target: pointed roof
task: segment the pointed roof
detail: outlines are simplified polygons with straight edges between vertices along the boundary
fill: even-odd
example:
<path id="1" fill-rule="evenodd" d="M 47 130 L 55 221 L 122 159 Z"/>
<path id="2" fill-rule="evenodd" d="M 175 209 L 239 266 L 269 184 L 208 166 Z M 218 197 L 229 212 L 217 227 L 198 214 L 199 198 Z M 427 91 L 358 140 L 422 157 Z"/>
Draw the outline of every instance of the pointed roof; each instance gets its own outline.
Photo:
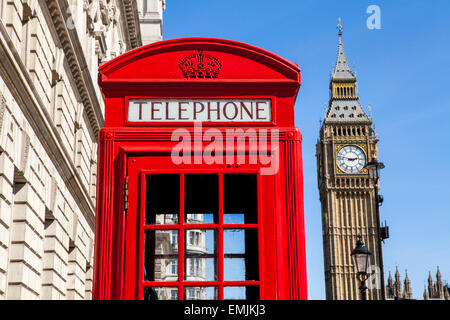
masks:
<path id="1" fill-rule="evenodd" d="M 339 17 L 339 22 L 338 26 L 339 32 L 338 55 L 335 68 L 332 75 L 332 81 L 356 81 L 356 77 L 349 65 L 345 53 L 343 45 L 342 36 L 342 29 L 341 20 Z"/>
<path id="2" fill-rule="evenodd" d="M 396 282 L 400 282 L 400 274 L 398 270 L 398 267 L 396 267 L 395 277 L 396 281 Z"/>
<path id="3" fill-rule="evenodd" d="M 325 123 L 371 123 L 371 119 L 365 112 L 360 103 L 357 93 L 355 97 L 351 98 L 331 97 L 328 110 L 325 119 Z M 342 40 L 342 27 L 340 17 L 338 26 L 339 32 L 339 40 L 338 57 L 335 70 L 334 70 L 330 84 L 331 89 L 331 83 L 336 82 L 356 82 L 356 77 L 351 70 L 348 64 L 343 47 Z"/>
<path id="4" fill-rule="evenodd" d="M 331 101 L 330 106 L 327 113 L 325 121 L 328 123 L 333 122 L 340 123 L 345 122 L 362 123 L 360 122 L 366 123 L 370 122 L 370 119 L 365 112 L 362 107 L 358 99 L 336 100 Z"/>
<path id="5" fill-rule="evenodd" d="M 405 270 L 405 277 L 404 281 L 405 285 L 406 283 L 410 283 L 409 276 L 408 278 L 407 270 Z"/>
<path id="6" fill-rule="evenodd" d="M 425 286 L 424 287 L 424 291 L 423 296 L 424 300 L 428 300 L 428 293 Z"/>
<path id="7" fill-rule="evenodd" d="M 391 271 L 389 271 L 388 284 L 391 286 L 393 283 L 393 279 L 391 273 Z"/>

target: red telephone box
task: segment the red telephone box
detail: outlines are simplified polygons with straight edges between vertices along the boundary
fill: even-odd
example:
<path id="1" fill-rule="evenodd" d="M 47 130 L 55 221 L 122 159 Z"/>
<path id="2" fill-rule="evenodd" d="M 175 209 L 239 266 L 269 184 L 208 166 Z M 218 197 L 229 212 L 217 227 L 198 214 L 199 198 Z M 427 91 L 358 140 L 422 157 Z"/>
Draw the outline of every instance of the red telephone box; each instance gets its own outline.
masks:
<path id="1" fill-rule="evenodd" d="M 294 105 L 301 81 L 298 66 L 270 52 L 245 44 L 227 40 L 202 38 L 187 38 L 154 43 L 126 53 L 99 67 L 99 83 L 105 99 L 105 127 L 100 131 L 99 144 L 94 280 L 94 299 L 307 299 L 303 205 L 303 185 L 300 131 L 294 126 Z"/>

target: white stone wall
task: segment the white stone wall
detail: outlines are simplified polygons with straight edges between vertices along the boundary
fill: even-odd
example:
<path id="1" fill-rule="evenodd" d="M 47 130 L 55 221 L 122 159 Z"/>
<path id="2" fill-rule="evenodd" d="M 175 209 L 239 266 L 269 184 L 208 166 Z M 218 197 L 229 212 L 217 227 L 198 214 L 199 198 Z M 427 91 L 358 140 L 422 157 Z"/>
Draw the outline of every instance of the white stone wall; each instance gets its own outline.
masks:
<path id="1" fill-rule="evenodd" d="M 142 37 L 142 41 L 143 45 L 151 43 L 162 40 L 163 28 L 162 30 L 163 12 L 166 6 L 166 0 L 140 0 L 137 2 L 138 6 L 139 20 L 140 24 Z"/>
<path id="2" fill-rule="evenodd" d="M 136 7 L 136 0 L 1 0 L 0 5 L 0 299 L 90 299 L 92 294 L 93 260 L 97 156 L 97 134 L 104 121 L 104 105 L 97 83 L 97 71 L 99 64 L 134 48 L 132 43 L 141 44 L 140 33 L 127 31 L 138 21 Z"/>

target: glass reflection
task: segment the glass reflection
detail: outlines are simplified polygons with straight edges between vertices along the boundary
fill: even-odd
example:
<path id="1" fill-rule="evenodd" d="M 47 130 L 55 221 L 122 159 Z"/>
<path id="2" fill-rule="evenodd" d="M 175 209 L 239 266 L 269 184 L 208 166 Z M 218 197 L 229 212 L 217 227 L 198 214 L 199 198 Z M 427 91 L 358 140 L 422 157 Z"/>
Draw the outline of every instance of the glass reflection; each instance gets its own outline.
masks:
<path id="1" fill-rule="evenodd" d="M 259 286 L 242 286 L 238 287 L 224 287 L 224 299 L 227 300 L 259 300 Z"/>
<path id="2" fill-rule="evenodd" d="M 208 223 L 218 223 L 219 186 L 218 174 L 185 174 L 185 223 L 189 224 Z"/>
<path id="3" fill-rule="evenodd" d="M 178 300 L 178 288 L 174 287 L 144 287 L 143 289 L 143 293 L 144 297 L 143 300 Z"/>
<path id="4" fill-rule="evenodd" d="M 217 300 L 218 298 L 218 288 L 216 287 L 185 287 L 184 290 L 184 299 L 187 300 Z"/>
<path id="5" fill-rule="evenodd" d="M 146 190 L 145 213 L 145 224 L 177 224 L 178 222 L 179 211 L 180 177 L 178 174 L 163 174 L 159 175 L 146 175 Z"/>
<path id="6" fill-rule="evenodd" d="M 227 281 L 252 280 L 258 280 L 258 254 L 257 231 L 256 229 L 224 229 L 224 280 Z"/>
<path id="7" fill-rule="evenodd" d="M 185 280 L 192 281 L 212 281 L 217 280 L 217 231 L 213 230 L 197 229 L 185 230 L 185 276 Z"/>
<path id="8" fill-rule="evenodd" d="M 144 268 L 144 281 L 178 281 L 178 230 L 152 230 L 146 231 L 145 236 Z"/>
<path id="9" fill-rule="evenodd" d="M 254 174 L 223 174 L 223 194 L 224 208 L 223 206 L 224 220 L 224 224 L 242 224 L 257 223 L 257 176 Z"/>

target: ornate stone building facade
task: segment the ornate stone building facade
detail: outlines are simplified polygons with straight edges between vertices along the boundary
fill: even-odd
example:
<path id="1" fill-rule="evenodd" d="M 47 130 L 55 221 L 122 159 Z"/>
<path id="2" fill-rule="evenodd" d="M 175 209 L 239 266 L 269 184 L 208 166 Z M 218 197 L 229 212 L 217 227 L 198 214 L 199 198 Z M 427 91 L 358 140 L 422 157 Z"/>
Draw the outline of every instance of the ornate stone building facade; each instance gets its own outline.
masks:
<path id="1" fill-rule="evenodd" d="M 428 278 L 428 288 L 426 288 L 425 287 L 423 296 L 424 300 L 449 300 L 450 294 L 450 288 L 448 284 L 443 282 L 441 273 L 438 266 L 436 274 L 436 282 L 433 281 L 430 271 Z"/>
<path id="2" fill-rule="evenodd" d="M 413 292 L 410 280 L 406 271 L 405 272 L 405 277 L 403 283 L 403 290 L 398 268 L 396 268 L 395 277 L 395 282 L 389 271 L 389 275 L 386 287 L 386 298 L 389 300 L 413 300 Z M 427 280 L 429 286 L 424 286 L 423 299 L 426 300 L 450 300 L 450 288 L 448 283 L 444 282 L 440 271 L 438 266 L 437 268 L 436 277 L 436 281 L 434 281 L 432 277 L 430 271 Z"/>
<path id="3" fill-rule="evenodd" d="M 142 44 L 136 0 L 2 0 L 0 4 L 0 289 L 0 299 L 87 299 L 91 298 L 96 186 L 96 136 L 104 121 L 103 101 L 97 85 L 97 69 L 100 64 Z"/>
<path id="4" fill-rule="evenodd" d="M 368 299 L 381 299 L 384 285 L 380 277 L 382 262 L 379 241 L 379 222 L 377 217 L 374 180 L 370 177 L 365 165 L 370 160 L 378 158 L 378 138 L 372 126 L 372 120 L 363 109 L 360 103 L 356 77 L 349 65 L 344 51 L 342 37 L 342 27 L 339 23 L 339 31 L 338 54 L 336 65 L 330 83 L 330 97 L 329 104 L 325 118 L 320 130 L 320 138 L 316 146 L 318 181 L 322 213 L 323 247 L 324 253 L 326 292 L 327 299 L 336 300 L 348 300 L 359 299 L 359 286 L 351 256 L 352 249 L 356 246 L 357 237 L 360 233 L 365 244 L 372 253 L 370 264 L 373 272 L 378 274 L 372 279 L 379 279 L 368 289 Z"/>
<path id="5" fill-rule="evenodd" d="M 395 276 L 395 283 L 390 272 L 389 273 L 388 282 L 386 286 L 386 300 L 409 300 L 413 298 L 413 294 L 410 280 L 408 276 L 407 271 L 405 271 L 405 276 L 403 284 L 403 290 L 402 285 L 400 274 L 397 267 L 396 269 Z"/>

